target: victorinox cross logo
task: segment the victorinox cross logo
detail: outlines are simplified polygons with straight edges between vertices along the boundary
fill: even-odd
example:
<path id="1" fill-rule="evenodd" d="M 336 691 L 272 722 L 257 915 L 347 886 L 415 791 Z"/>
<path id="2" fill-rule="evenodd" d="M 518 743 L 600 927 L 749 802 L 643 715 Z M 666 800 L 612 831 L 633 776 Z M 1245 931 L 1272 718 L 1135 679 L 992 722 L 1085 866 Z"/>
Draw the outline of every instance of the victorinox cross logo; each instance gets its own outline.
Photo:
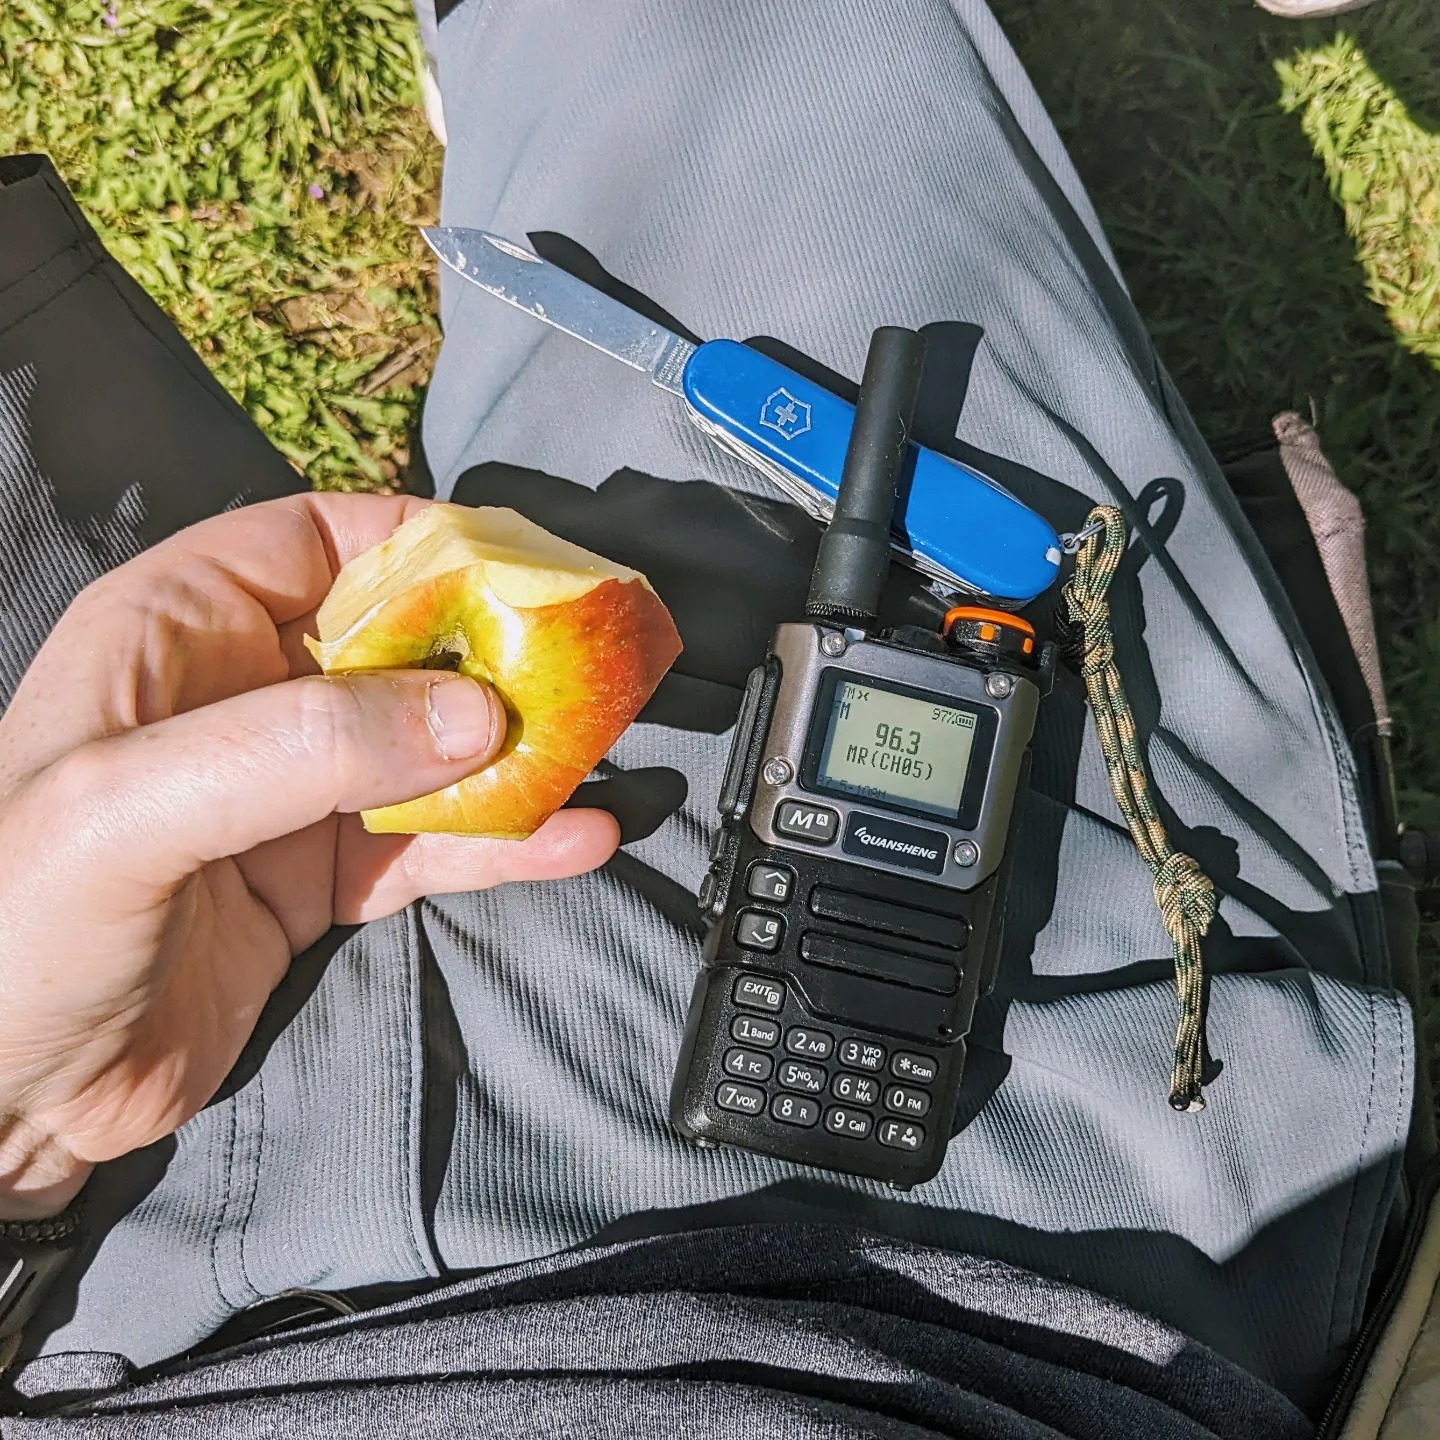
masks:
<path id="1" fill-rule="evenodd" d="M 781 388 L 774 392 L 765 400 L 758 423 L 777 432 L 786 440 L 793 440 L 811 429 L 811 405 L 794 397 L 788 390 Z"/>

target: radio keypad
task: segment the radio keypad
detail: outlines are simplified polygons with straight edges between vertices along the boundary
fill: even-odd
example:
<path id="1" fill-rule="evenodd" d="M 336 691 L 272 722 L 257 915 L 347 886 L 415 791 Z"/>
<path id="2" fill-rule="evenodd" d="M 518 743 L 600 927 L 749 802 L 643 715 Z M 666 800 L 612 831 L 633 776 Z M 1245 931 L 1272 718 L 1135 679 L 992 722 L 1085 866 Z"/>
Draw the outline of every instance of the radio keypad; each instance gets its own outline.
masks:
<path id="1" fill-rule="evenodd" d="M 727 1027 L 732 1044 L 721 1061 L 725 1079 L 714 1094 L 718 1107 L 766 1124 L 821 1129 L 829 1136 L 914 1154 L 925 1147 L 928 1132 L 921 1122 L 935 1103 L 928 1089 L 938 1078 L 939 1062 L 930 1055 L 891 1047 L 874 1038 L 839 1035 L 805 1021 L 782 979 L 745 974 L 736 978 L 730 995 L 742 1012 L 732 1014 Z M 753 861 L 744 872 L 743 893 L 759 905 L 739 912 L 733 933 L 736 944 L 752 952 L 773 953 L 786 943 L 792 904 L 803 900 L 795 867 L 769 859 Z M 776 813 L 776 829 L 823 846 L 838 837 L 838 816 L 824 807 L 786 800 Z M 890 929 L 891 914 L 876 902 L 863 914 L 853 913 L 859 901 L 817 890 L 809 894 L 808 910 L 854 934 L 850 927 L 883 920 Z M 925 934 L 931 944 L 949 942 L 961 964 L 964 931 L 957 926 L 955 937 Z M 926 915 L 928 924 L 951 923 Z"/>
<path id="2" fill-rule="evenodd" d="M 787 1052 L 793 1055 L 818 1060 L 829 1059 L 834 1046 L 833 1036 L 823 1031 L 794 1026 L 787 1032 L 785 1042 Z"/>
<path id="3" fill-rule="evenodd" d="M 870 1038 L 840 1036 L 806 1023 L 786 1025 L 780 1013 L 794 1007 L 781 980 L 745 974 L 737 978 L 731 991 L 734 1003 L 772 1014 L 737 1013 L 730 1018 L 729 1035 L 738 1043 L 725 1051 L 721 1066 L 729 1078 L 714 1093 L 719 1108 L 772 1123 L 800 1128 L 819 1127 L 832 1136 L 909 1153 L 919 1152 L 926 1145 L 927 1129 L 920 1121 L 933 1108 L 933 1095 L 925 1088 L 938 1078 L 939 1062 L 931 1056 L 904 1050 L 891 1053 L 886 1045 Z M 816 1061 L 830 1059 L 843 1068 L 831 1071 Z M 885 1079 L 886 1073 L 903 1076 L 905 1085 Z M 765 1053 L 782 1048 L 788 1059 Z"/>
<path id="4" fill-rule="evenodd" d="M 779 1084 L 783 1087 L 814 1095 L 822 1094 L 828 1074 L 822 1066 L 791 1060 L 783 1063 L 779 1068 L 777 1077 Z"/>
<path id="5" fill-rule="evenodd" d="M 772 1048 L 778 1043 L 780 1036 L 780 1026 L 778 1022 L 742 1013 L 731 1022 L 730 1033 L 733 1039 L 749 1045 Z"/>
<path id="6" fill-rule="evenodd" d="M 724 1057 L 723 1066 L 727 1074 L 746 1080 L 760 1082 L 768 1080 L 773 1070 L 773 1059 L 765 1054 L 737 1047 L 729 1050 Z"/>

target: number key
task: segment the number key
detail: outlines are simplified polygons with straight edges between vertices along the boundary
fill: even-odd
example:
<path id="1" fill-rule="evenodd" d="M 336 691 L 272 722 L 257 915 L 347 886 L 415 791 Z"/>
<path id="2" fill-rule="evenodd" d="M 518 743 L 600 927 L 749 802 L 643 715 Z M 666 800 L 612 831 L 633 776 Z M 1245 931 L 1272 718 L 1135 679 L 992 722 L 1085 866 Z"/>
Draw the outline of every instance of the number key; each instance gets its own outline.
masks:
<path id="1" fill-rule="evenodd" d="M 776 1045 L 780 1037 L 780 1027 L 778 1022 L 757 1016 L 740 1014 L 732 1021 L 730 1033 L 735 1040 L 768 1049 Z"/>
<path id="2" fill-rule="evenodd" d="M 780 1066 L 778 1073 L 778 1081 L 784 1088 L 797 1090 L 810 1094 L 818 1094 L 823 1091 L 826 1079 L 826 1072 L 821 1066 L 795 1061 L 788 1061 Z"/>
<path id="3" fill-rule="evenodd" d="M 869 1134 L 873 1123 L 870 1115 L 862 1110 L 855 1110 L 834 1106 L 825 1112 L 824 1127 L 829 1133 L 850 1138 L 863 1139 Z"/>
<path id="4" fill-rule="evenodd" d="M 757 1115 L 763 1112 L 766 1094 L 758 1087 L 748 1084 L 728 1082 L 720 1085 L 716 1093 L 717 1104 L 723 1109 L 747 1115 Z"/>
<path id="5" fill-rule="evenodd" d="M 869 1106 L 875 1103 L 879 1096 L 880 1090 L 879 1082 L 867 1076 L 842 1073 L 836 1076 L 832 1082 L 831 1091 L 835 1098 L 853 1105 Z"/>
<path id="6" fill-rule="evenodd" d="M 771 1056 L 737 1047 L 728 1050 L 724 1058 L 723 1066 L 727 1074 L 746 1080 L 762 1082 L 769 1078 L 773 1068 Z"/>
<path id="7" fill-rule="evenodd" d="M 931 1105 L 931 1096 L 922 1090 L 893 1085 L 885 1091 L 885 1105 L 887 1109 L 896 1114 L 918 1118 L 926 1115 Z"/>
<path id="8" fill-rule="evenodd" d="M 789 1054 L 821 1060 L 827 1059 L 833 1050 L 833 1037 L 827 1032 L 796 1027 L 787 1032 L 785 1043 Z"/>
<path id="9" fill-rule="evenodd" d="M 873 1072 L 878 1072 L 883 1068 L 887 1054 L 883 1047 L 873 1042 L 850 1039 L 841 1042 L 838 1057 L 841 1064 L 849 1068 Z"/>
<path id="10" fill-rule="evenodd" d="M 770 1108 L 771 1117 L 782 1123 L 805 1127 L 813 1126 L 819 1118 L 820 1108 L 817 1102 L 802 1096 L 786 1095 L 778 1095 L 772 1102 Z"/>

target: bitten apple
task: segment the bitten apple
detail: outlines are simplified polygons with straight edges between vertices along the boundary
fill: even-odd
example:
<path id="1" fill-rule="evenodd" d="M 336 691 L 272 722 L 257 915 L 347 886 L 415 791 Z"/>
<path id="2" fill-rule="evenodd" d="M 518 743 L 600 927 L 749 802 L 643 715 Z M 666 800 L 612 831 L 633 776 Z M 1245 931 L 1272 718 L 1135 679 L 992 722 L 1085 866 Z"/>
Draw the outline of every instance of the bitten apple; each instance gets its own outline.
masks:
<path id="1" fill-rule="evenodd" d="M 318 640 L 305 641 L 326 674 L 413 667 L 450 668 L 493 686 L 505 706 L 510 721 L 501 753 L 486 769 L 442 791 L 363 814 L 367 830 L 388 833 L 446 832 L 510 838 L 527 837 L 564 803 L 636 716 L 682 648 L 672 617 L 643 576 L 554 536 L 510 509 L 434 504 L 410 519 L 386 541 L 346 563 L 317 615 Z"/>

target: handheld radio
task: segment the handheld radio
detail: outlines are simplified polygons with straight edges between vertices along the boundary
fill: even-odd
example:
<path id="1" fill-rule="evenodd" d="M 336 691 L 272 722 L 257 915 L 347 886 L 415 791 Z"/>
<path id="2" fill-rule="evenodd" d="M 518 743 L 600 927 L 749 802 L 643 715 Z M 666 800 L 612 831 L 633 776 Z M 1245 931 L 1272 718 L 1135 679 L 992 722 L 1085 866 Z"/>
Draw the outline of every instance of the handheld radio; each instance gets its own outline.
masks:
<path id="1" fill-rule="evenodd" d="M 703 1146 L 722 1144 L 909 1187 L 937 1174 L 950 1138 L 974 1005 L 994 981 L 1017 795 L 1026 782 L 1035 715 L 1053 669 L 1053 652 L 1020 617 L 971 605 L 950 611 L 941 630 L 879 628 L 876 616 L 925 348 L 921 335 L 887 327 L 872 338 L 833 520 L 822 537 L 804 620 L 779 625 L 765 661 L 749 676 L 720 797 L 721 821 L 698 901 L 710 924 L 670 1099 L 676 1128 Z"/>

